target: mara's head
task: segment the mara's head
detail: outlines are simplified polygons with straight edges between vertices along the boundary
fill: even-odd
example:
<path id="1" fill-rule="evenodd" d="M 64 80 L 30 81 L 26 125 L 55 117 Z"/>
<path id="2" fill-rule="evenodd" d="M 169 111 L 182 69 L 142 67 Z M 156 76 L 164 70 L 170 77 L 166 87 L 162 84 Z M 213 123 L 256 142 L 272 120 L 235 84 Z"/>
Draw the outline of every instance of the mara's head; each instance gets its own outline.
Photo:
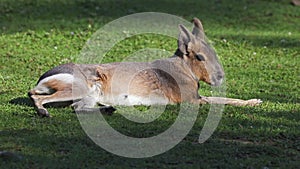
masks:
<path id="1" fill-rule="evenodd" d="M 199 19 L 195 18 L 193 19 L 194 27 L 191 33 L 187 28 L 182 25 L 179 25 L 179 29 L 180 31 L 178 39 L 178 50 L 176 51 L 181 54 L 175 54 L 180 56 L 190 67 L 195 76 L 200 80 L 214 86 L 218 86 L 221 85 L 224 78 L 224 72 L 222 67 L 220 64 L 215 51 L 208 43 L 206 40 L 204 32 L 203 27 Z"/>

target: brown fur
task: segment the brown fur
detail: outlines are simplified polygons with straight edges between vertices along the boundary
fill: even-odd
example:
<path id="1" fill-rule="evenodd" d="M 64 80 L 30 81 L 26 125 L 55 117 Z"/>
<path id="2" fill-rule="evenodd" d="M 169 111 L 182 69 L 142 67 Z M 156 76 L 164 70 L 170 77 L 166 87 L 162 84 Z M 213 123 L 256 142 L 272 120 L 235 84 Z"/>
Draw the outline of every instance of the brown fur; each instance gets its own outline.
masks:
<path id="1" fill-rule="evenodd" d="M 83 64 L 68 64 L 59 66 L 49 71 L 42 75 L 36 87 L 28 93 L 34 102 L 39 114 L 45 116 L 49 116 L 48 112 L 42 105 L 50 102 L 57 102 L 70 100 L 74 100 L 73 107 L 78 110 L 92 107 L 97 104 L 110 105 L 114 105 L 123 104 L 127 105 L 136 104 L 160 104 L 188 102 L 196 104 L 228 104 L 236 106 L 243 106 L 247 105 L 254 106 L 262 102 L 258 99 L 245 100 L 217 97 L 207 97 L 199 96 L 198 92 L 199 88 L 199 80 L 215 86 L 221 85 L 224 77 L 224 72 L 217 58 L 215 51 L 206 41 L 205 36 L 201 22 L 196 18 L 193 19 L 194 26 L 192 33 L 182 25 L 179 25 L 179 29 L 178 48 L 173 57 L 165 59 L 160 59 L 152 62 L 138 63 L 130 62 L 87 65 Z M 64 82 L 64 77 L 69 78 L 72 77 L 74 83 L 70 84 L 70 78 L 68 82 Z M 54 78 L 47 81 L 42 79 L 52 76 Z M 58 78 L 62 80 L 54 79 Z"/>
<path id="2" fill-rule="evenodd" d="M 54 80 L 49 80 L 49 81 L 44 83 L 45 85 L 46 86 L 47 86 L 55 91 L 63 91 L 70 90 L 71 92 L 72 88 L 72 84 L 67 84 L 62 81 L 57 80 L 53 79 Z"/>

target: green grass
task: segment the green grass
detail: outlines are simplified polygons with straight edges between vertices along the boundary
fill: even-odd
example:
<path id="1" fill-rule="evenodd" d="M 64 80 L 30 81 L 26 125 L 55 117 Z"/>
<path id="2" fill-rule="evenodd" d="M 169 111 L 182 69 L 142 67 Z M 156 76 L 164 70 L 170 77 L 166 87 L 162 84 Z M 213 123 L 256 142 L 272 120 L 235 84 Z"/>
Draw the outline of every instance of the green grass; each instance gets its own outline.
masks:
<path id="1" fill-rule="evenodd" d="M 298 168 L 300 164 L 300 106 L 299 102 L 300 60 L 300 7 L 291 6 L 288 0 L 260 0 L 188 1 L 172 0 L 159 1 L 134 1 L 56 0 L 52 1 L 46 0 L 0 0 L 0 151 L 13 152 L 12 156 L 0 156 L 0 168 L 164 168 Z M 265 102 L 259 107 L 226 107 L 219 125 L 212 137 L 202 144 L 196 143 L 209 109 L 208 105 L 203 106 L 199 112 L 197 121 L 187 137 L 179 144 L 169 151 L 160 155 L 143 159 L 133 159 L 116 156 L 104 150 L 91 141 L 82 129 L 76 115 L 71 108 L 48 108 L 53 118 L 41 118 L 37 116 L 27 96 L 27 91 L 33 87 L 41 74 L 47 70 L 59 64 L 74 61 L 87 40 L 96 30 L 110 21 L 132 13 L 147 11 L 164 12 L 180 16 L 188 20 L 195 16 L 201 19 L 208 37 L 216 49 L 225 70 L 227 86 L 227 96 L 241 99 L 260 98 Z M 117 113 L 106 117 L 107 121 L 120 132 L 135 136 L 150 136 L 166 129 L 173 123 L 177 116 L 178 106 L 168 106 L 162 116 L 152 123 L 143 125 L 130 122 Z M 149 47 L 160 47 L 172 52 L 176 49 L 176 40 L 165 37 L 145 35 L 124 41 L 116 50 L 109 53 L 110 61 L 121 60 L 141 45 Z M 208 96 L 210 87 L 202 83 L 200 93 Z"/>

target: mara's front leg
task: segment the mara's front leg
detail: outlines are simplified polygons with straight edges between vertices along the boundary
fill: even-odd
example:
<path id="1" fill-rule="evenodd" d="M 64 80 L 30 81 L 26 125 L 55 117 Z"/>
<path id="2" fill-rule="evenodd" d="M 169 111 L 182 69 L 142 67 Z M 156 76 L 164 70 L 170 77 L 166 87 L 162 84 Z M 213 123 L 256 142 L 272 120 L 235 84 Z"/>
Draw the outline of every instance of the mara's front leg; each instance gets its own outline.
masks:
<path id="1" fill-rule="evenodd" d="M 254 106 L 258 105 L 263 102 L 259 99 L 255 99 L 245 100 L 229 98 L 221 97 L 209 97 L 201 96 L 201 97 L 198 101 L 199 104 L 220 104 L 236 106 Z"/>

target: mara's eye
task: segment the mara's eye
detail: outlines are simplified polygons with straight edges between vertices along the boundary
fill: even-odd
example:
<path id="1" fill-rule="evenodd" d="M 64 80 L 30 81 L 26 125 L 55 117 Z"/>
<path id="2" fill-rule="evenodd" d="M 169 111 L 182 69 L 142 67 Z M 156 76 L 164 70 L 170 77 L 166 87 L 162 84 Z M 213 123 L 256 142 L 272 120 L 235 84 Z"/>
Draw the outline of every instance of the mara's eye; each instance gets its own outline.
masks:
<path id="1" fill-rule="evenodd" d="M 203 55 L 201 54 L 196 54 L 196 56 L 197 60 L 201 61 L 205 61 L 205 59 Z"/>

